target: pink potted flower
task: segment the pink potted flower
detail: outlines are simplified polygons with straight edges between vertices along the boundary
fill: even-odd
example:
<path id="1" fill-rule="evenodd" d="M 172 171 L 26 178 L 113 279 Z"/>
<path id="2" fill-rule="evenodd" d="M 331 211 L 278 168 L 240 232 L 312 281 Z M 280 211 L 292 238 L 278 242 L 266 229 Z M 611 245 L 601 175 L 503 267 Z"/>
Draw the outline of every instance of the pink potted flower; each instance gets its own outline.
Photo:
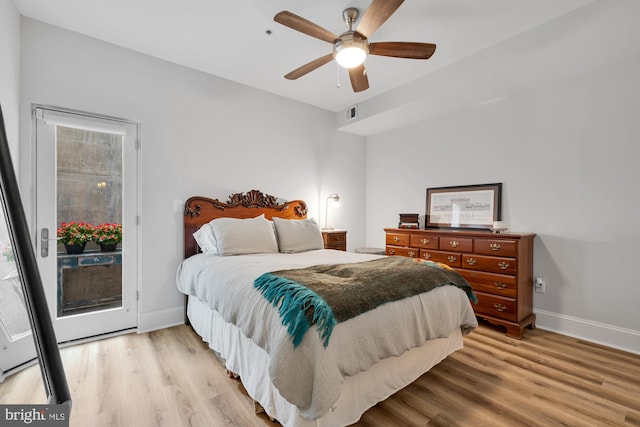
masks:
<path id="1" fill-rule="evenodd" d="M 68 223 L 62 223 L 57 230 L 57 236 L 59 241 L 64 244 L 67 253 L 72 254 L 77 254 L 82 253 L 87 242 L 92 240 L 93 231 L 94 229 L 92 225 L 88 223 L 72 221 Z"/>
<path id="2" fill-rule="evenodd" d="M 92 240 L 99 244 L 103 251 L 112 251 L 116 250 L 117 246 L 122 240 L 122 224 L 116 223 L 107 223 L 94 227 Z"/>

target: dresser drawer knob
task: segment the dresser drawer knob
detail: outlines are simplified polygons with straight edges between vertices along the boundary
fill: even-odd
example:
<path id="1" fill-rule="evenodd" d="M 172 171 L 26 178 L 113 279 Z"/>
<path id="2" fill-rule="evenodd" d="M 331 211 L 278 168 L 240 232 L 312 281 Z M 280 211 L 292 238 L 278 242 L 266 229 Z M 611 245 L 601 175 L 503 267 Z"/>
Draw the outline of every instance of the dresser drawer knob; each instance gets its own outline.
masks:
<path id="1" fill-rule="evenodd" d="M 458 259 L 457 258 L 456 256 L 451 256 L 451 255 L 447 257 L 448 261 L 453 263 L 454 262 Z"/>
<path id="2" fill-rule="evenodd" d="M 506 305 L 497 303 L 496 304 L 495 302 L 494 307 L 498 312 L 504 312 L 506 309 L 507 308 Z"/>
<path id="3" fill-rule="evenodd" d="M 394 236 L 393 239 L 394 242 L 399 242 L 400 240 L 399 236 Z"/>
<path id="4" fill-rule="evenodd" d="M 393 249 L 389 249 L 389 253 L 390 255 L 394 255 L 395 254 L 395 250 Z"/>
<path id="5" fill-rule="evenodd" d="M 454 248 L 458 246 L 460 242 L 453 240 L 449 242 L 449 245 Z"/>
<path id="6" fill-rule="evenodd" d="M 421 241 L 422 244 L 426 244 L 430 243 L 430 240 L 425 238 L 422 238 Z"/>
<path id="7" fill-rule="evenodd" d="M 413 258 L 414 256 L 415 258 L 416 254 L 414 251 L 409 251 L 408 254 L 408 256 Z"/>
<path id="8" fill-rule="evenodd" d="M 495 285 L 498 289 L 502 290 L 506 288 L 507 286 L 506 284 L 500 281 L 497 281 L 496 283 L 495 281 Z"/>
<path id="9" fill-rule="evenodd" d="M 432 255 L 429 253 L 425 253 L 423 257 L 423 258 L 428 260 L 429 259 L 430 259 Z"/>
<path id="10" fill-rule="evenodd" d="M 495 251 L 499 251 L 501 247 L 500 244 L 494 243 L 493 242 L 490 246 L 491 250 Z"/>
<path id="11" fill-rule="evenodd" d="M 468 264 L 473 266 L 474 265 L 475 265 L 477 261 L 476 260 L 472 258 L 468 258 L 467 261 Z"/>
<path id="12" fill-rule="evenodd" d="M 505 262 L 499 262 L 498 265 L 500 269 L 505 270 L 509 267 L 509 263 Z"/>

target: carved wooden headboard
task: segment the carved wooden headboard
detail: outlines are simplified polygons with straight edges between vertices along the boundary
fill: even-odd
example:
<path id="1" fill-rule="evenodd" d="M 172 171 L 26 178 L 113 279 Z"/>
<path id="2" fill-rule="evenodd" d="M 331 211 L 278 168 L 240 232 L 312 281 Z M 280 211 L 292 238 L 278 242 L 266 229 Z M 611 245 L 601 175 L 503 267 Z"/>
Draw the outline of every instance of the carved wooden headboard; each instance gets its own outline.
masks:
<path id="1" fill-rule="evenodd" d="M 218 200 L 200 196 L 191 197 L 185 202 L 184 221 L 184 257 L 187 258 L 199 252 L 198 246 L 192 234 L 203 225 L 216 218 L 226 217 L 237 218 L 252 218 L 264 214 L 267 219 L 275 217 L 287 219 L 305 219 L 307 214 L 307 206 L 305 202 L 300 200 L 278 203 L 277 198 L 256 190 L 252 190 L 246 193 L 237 193 L 229 196 L 229 201 L 225 203 Z"/>

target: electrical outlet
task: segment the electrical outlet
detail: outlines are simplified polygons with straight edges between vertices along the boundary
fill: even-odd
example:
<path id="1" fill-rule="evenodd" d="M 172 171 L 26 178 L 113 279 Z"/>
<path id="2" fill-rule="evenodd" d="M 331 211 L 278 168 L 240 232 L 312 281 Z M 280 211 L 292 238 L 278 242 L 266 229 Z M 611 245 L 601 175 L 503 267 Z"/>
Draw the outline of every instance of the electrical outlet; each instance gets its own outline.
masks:
<path id="1" fill-rule="evenodd" d="M 535 292 L 540 293 L 544 293 L 545 291 L 545 281 L 540 277 L 536 277 L 534 283 L 534 288 Z"/>

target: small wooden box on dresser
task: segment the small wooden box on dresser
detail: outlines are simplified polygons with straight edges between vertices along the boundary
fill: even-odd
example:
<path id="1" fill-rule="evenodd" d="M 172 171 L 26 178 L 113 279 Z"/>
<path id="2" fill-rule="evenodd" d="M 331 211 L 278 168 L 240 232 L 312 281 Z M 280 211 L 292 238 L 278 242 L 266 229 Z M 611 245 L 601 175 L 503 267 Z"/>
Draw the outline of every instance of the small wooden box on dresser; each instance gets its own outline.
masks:
<path id="1" fill-rule="evenodd" d="M 337 250 L 346 251 L 346 238 L 347 230 L 332 229 L 334 230 L 321 230 L 325 249 L 333 249 Z"/>
<path id="2" fill-rule="evenodd" d="M 506 335 L 521 340 L 525 326 L 535 329 L 535 315 L 532 308 L 533 300 L 533 249 L 534 233 L 513 233 L 495 234 L 489 231 L 477 230 L 420 230 L 385 228 L 386 236 L 386 255 L 396 255 L 426 259 L 447 264 L 462 275 L 471 285 L 478 299 L 478 304 L 472 304 L 476 315 L 492 323 L 506 327 Z"/>

